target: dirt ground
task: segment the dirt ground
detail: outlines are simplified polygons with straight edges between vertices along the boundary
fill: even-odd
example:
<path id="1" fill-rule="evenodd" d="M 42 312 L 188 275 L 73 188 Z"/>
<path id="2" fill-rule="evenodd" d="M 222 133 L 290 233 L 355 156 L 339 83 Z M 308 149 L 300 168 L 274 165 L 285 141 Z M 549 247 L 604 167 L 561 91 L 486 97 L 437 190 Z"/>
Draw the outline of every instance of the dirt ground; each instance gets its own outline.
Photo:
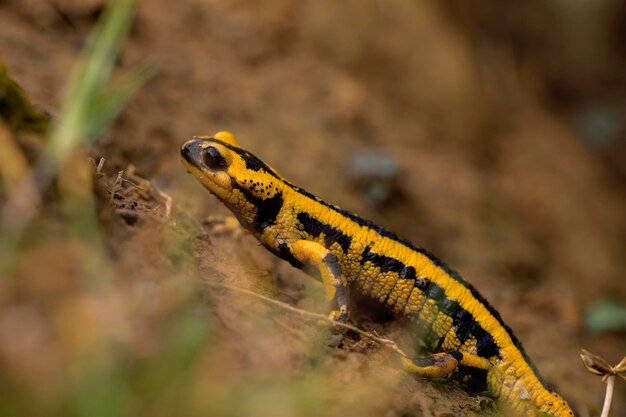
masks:
<path id="1" fill-rule="evenodd" d="M 496 413 L 489 398 L 467 394 L 454 384 L 414 380 L 398 369 L 394 354 L 353 334 L 340 339 L 315 322 L 213 284 L 237 285 L 307 310 L 323 312 L 325 307 L 319 284 L 264 252 L 251 237 L 207 236 L 200 223 L 206 214 L 226 214 L 226 210 L 187 173 L 179 161 L 179 145 L 193 135 L 232 131 L 243 145 L 295 183 L 333 203 L 372 220 L 438 255 L 474 284 L 512 328 L 543 375 L 584 416 L 599 415 L 605 385 L 582 367 L 578 354 L 581 346 L 615 363 L 626 354 L 625 332 L 592 332 L 584 323 L 592 305 L 607 298 L 626 304 L 626 122 L 626 9 L 620 1 L 562 3 L 480 1 L 471 7 L 460 1 L 313 1 L 141 0 L 119 63 L 120 73 L 145 61 L 155 66 L 157 74 L 141 89 L 108 132 L 89 152 L 94 159 L 105 158 L 104 175 L 95 185 L 103 196 L 99 208 L 109 280 L 96 285 L 84 283 L 84 254 L 65 234 L 59 218 L 48 219 L 22 253 L 0 300 L 0 415 L 103 415 L 329 416 L 340 415 L 448 417 Z M 100 0 L 0 0 L 0 59 L 33 102 L 53 115 L 58 114 L 69 72 L 104 3 Z M 392 159 L 398 166 L 389 197 L 377 201 L 350 174 L 353 157 L 366 153 Z M 173 198 L 173 215 L 167 218 L 155 199 L 130 194 L 115 201 L 108 198 L 118 172 L 133 164 L 138 175 Z M 626 417 L 626 384 L 618 380 L 612 416 Z M 364 316 L 361 326 L 394 337 L 393 324 L 374 323 Z"/>

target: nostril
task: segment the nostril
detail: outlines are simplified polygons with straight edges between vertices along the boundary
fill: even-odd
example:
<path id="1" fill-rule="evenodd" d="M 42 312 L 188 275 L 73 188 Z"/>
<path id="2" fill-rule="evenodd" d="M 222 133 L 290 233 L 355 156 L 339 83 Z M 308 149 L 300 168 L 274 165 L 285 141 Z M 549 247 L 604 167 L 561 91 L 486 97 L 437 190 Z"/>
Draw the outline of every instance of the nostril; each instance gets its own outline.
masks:
<path id="1" fill-rule="evenodd" d="M 192 151 L 192 142 L 188 142 L 184 144 L 181 150 L 181 152 L 184 156 L 188 156 L 191 155 Z"/>

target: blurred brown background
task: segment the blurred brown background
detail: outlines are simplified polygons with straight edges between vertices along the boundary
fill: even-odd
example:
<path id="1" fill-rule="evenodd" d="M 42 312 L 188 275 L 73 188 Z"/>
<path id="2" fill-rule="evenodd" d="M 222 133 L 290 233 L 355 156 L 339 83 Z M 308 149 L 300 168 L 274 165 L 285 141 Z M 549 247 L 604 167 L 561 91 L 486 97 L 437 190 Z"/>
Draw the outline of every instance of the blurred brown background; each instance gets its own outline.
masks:
<path id="1" fill-rule="evenodd" d="M 91 152 L 93 157 L 106 157 L 106 171 L 111 175 L 131 164 L 173 197 L 175 205 L 199 218 L 208 213 L 225 212 L 182 168 L 177 147 L 192 135 L 231 130 L 247 148 L 295 183 L 329 201 L 356 212 L 434 252 L 476 285 L 514 330 L 543 374 L 585 415 L 596 413 L 603 396 L 603 384 L 581 367 L 577 352 L 582 346 L 616 363 L 626 352 L 625 330 L 594 332 L 584 323 L 594 303 L 626 299 L 626 9 L 624 1 L 410 1 L 303 0 L 297 1 L 139 0 L 137 15 L 119 63 L 121 70 L 149 60 L 158 72 L 139 92 L 114 126 Z M 125 301 L 85 297 L 82 285 L 67 278 L 81 275 L 71 267 L 74 248 L 57 243 L 25 253 L 16 274 L 23 282 L 6 293 L 0 313 L 0 364 L 5 367 L 3 385 L 16 402 L 9 409 L 25 413 L 56 409 L 74 415 L 95 414 L 70 404 L 78 391 L 57 394 L 49 378 L 69 385 L 66 365 L 74 362 L 82 328 L 111 327 L 97 337 L 120 337 L 123 353 L 110 356 L 116 365 L 161 362 L 160 349 L 141 345 L 148 340 L 158 346 L 171 338 L 161 321 L 176 316 L 166 307 L 152 311 L 143 296 L 121 295 L 131 285 L 146 285 L 168 304 L 176 261 L 163 256 L 163 227 L 147 220 L 131 230 L 104 227 L 118 284 L 112 294 L 132 298 L 132 309 Z M 33 102 L 56 115 L 70 68 L 106 2 L 100 0 L 0 0 L 0 58 Z M 268 363 L 249 352 L 251 343 L 271 358 L 276 340 L 255 339 L 216 321 L 190 373 L 176 378 L 197 395 L 150 408 L 150 396 L 122 377 L 134 401 L 122 402 L 122 412 L 155 415 L 162 413 L 249 415 L 246 408 L 202 409 L 203 387 L 214 391 L 223 369 L 235 380 L 220 386 L 235 390 L 248 376 L 236 364 L 247 361 L 252 373 L 281 374 L 289 383 L 293 366 L 301 366 L 306 344 L 288 348 Z M 221 274 L 268 271 L 284 280 L 306 281 L 298 272 L 276 264 L 249 239 L 243 245 L 255 256 L 239 255 L 226 239 L 199 244 L 200 272 L 187 281 L 207 279 L 207 268 L 216 268 Z M 279 383 L 271 393 L 279 399 L 269 406 L 244 389 L 232 398 L 218 390 L 215 398 L 240 401 L 265 415 L 336 415 L 343 409 L 324 403 L 320 409 L 286 405 L 280 402 L 293 393 Z M 354 158 L 364 154 L 391 160 L 396 167 L 379 196 L 353 172 Z M 374 415 L 440 415 L 420 402 L 421 411 L 379 404 Z M 626 384 L 618 380 L 612 416 L 626 416 Z M 128 319 L 154 339 L 117 333 Z M 201 285 L 181 296 L 185 303 L 213 295 Z M 62 330 L 71 317 L 81 321 L 65 343 Z M 413 382 L 403 381 L 404 393 L 410 397 Z M 233 320 L 249 322 L 249 315 L 236 313 Z M 367 354 L 347 361 L 366 362 Z M 273 337 L 284 341 L 284 328 Z M 23 405 L 33 398 L 42 406 Z M 219 352 L 215 340 L 228 346 Z M 209 323 L 211 313 L 200 314 Z M 403 403 L 394 397 L 389 404 Z"/>

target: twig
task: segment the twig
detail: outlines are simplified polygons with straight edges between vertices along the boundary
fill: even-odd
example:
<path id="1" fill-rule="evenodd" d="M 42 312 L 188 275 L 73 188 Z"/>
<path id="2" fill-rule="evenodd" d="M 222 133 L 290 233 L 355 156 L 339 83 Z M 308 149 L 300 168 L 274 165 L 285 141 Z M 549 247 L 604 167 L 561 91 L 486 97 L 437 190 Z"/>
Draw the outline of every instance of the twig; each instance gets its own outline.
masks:
<path id="1" fill-rule="evenodd" d="M 145 188 L 144 188 L 130 180 L 125 178 L 122 178 L 121 181 L 129 184 L 134 187 L 139 189 L 143 191 L 145 191 Z"/>
<path id="2" fill-rule="evenodd" d="M 148 209 L 154 214 L 163 210 L 165 218 L 170 218 L 173 205 L 173 198 L 169 195 L 160 189 L 149 180 L 143 178 L 136 174 L 136 169 L 134 165 L 130 164 L 126 170 L 119 171 L 110 189 L 110 202 L 113 203 L 117 194 L 123 197 L 136 196 L 144 200 L 152 200 L 156 202 L 155 206 Z M 97 166 L 94 164 L 97 175 L 104 175 L 101 173 L 104 163 L 104 158 L 101 158 Z"/>
<path id="3" fill-rule="evenodd" d="M 163 205 L 165 218 L 170 218 L 172 209 L 173 199 L 170 195 L 164 192 L 151 181 L 144 178 L 136 174 L 136 167 L 130 163 L 126 171 L 128 179 L 126 181 L 132 184 L 131 178 L 139 184 L 133 184 L 144 193 L 148 197 Z"/>
<path id="4" fill-rule="evenodd" d="M 96 168 L 96 172 L 98 175 L 102 175 L 102 170 L 104 166 L 105 160 L 105 158 L 103 157 L 101 157 L 98 163 Z"/>
<path id="5" fill-rule="evenodd" d="M 118 172 L 117 176 L 111 188 L 110 202 L 112 203 L 114 201 L 114 197 L 116 193 L 118 185 L 122 182 L 122 177 L 124 172 L 123 170 Z"/>
<path id="6" fill-rule="evenodd" d="M 257 298 L 269 304 L 276 306 L 293 313 L 323 321 L 335 327 L 340 327 L 354 332 L 362 336 L 373 340 L 381 344 L 390 348 L 403 357 L 408 359 L 408 357 L 397 345 L 394 341 L 376 336 L 357 327 L 349 324 L 336 321 L 323 314 L 302 310 L 282 302 L 262 295 L 246 289 L 221 283 L 212 283 L 208 285 L 220 288 L 227 289 L 227 290 L 244 294 Z"/>

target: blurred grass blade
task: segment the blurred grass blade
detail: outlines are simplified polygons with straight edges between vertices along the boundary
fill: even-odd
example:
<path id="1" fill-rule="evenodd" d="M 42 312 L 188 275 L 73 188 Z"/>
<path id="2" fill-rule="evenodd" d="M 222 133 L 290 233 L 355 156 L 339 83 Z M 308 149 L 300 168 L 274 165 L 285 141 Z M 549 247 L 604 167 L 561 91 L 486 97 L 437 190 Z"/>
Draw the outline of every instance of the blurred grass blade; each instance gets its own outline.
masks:
<path id="1" fill-rule="evenodd" d="M 93 137 L 99 136 L 121 111 L 123 107 L 145 82 L 149 79 L 153 72 L 152 67 L 144 65 L 126 75 L 107 91 L 103 91 L 101 95 L 92 104 L 91 112 L 98 117 L 90 117 L 91 123 L 87 128 L 88 136 Z"/>
<path id="2" fill-rule="evenodd" d="M 80 143 L 101 133 L 111 119 L 113 105 L 119 110 L 126 101 L 110 102 L 105 106 L 111 110 L 104 113 L 98 112 L 102 107 L 101 101 L 112 95 L 106 91 L 106 84 L 109 80 L 114 69 L 121 45 L 130 27 L 134 14 L 134 5 L 132 0 L 113 0 L 103 14 L 87 43 L 86 48 L 73 72 L 62 109 L 60 121 L 50 137 L 46 154 L 53 164 L 60 162 Z M 113 95 L 125 100 L 139 87 L 128 83 L 121 86 L 129 90 L 125 92 L 120 91 Z M 139 81 L 140 77 L 136 75 L 131 77 Z"/>
<path id="3" fill-rule="evenodd" d="M 48 132 L 49 122 L 49 116 L 43 111 L 34 106 L 26 96 L 22 88 L 9 76 L 9 72 L 6 66 L 0 61 L 0 117 L 11 132 L 30 132 L 42 134 Z"/>
<path id="4" fill-rule="evenodd" d="M 29 168 L 28 163 L 9 127 L 4 124 L 4 122 L 0 121 L 0 179 L 8 196 L 19 191 L 15 188 L 18 184 L 29 172 Z"/>
<path id="5" fill-rule="evenodd" d="M 111 0 L 88 39 L 87 44 L 72 72 L 57 123 L 53 127 L 43 151 L 32 170 L 22 180 L 17 180 L 16 193 L 9 195 L 8 202 L 3 208 L 0 219 L 0 232 L 6 237 L 1 248 L 5 253 L 4 259 L 10 259 L 26 227 L 38 213 L 40 208 L 41 192 L 47 189 L 53 179 L 63 172 L 59 179 L 60 191 L 78 188 L 62 182 L 77 180 L 71 173 L 79 171 L 76 160 L 68 158 L 77 152 L 82 153 L 86 164 L 85 146 L 91 140 L 97 139 L 124 107 L 130 98 L 150 76 L 151 70 L 146 66 L 139 67 L 112 84 L 111 79 L 122 44 L 130 28 L 134 15 L 134 0 Z M 74 226 L 77 232 L 85 232 L 86 223 L 95 231 L 98 227 L 91 194 L 91 181 L 82 181 L 83 190 L 62 196 L 66 206 L 73 208 L 65 214 L 70 221 L 79 213 L 91 213 L 88 220 Z M 24 194 L 28 188 L 21 185 L 35 177 L 39 192 L 25 198 Z M 27 208 L 23 209 L 23 200 L 28 200 Z"/>

